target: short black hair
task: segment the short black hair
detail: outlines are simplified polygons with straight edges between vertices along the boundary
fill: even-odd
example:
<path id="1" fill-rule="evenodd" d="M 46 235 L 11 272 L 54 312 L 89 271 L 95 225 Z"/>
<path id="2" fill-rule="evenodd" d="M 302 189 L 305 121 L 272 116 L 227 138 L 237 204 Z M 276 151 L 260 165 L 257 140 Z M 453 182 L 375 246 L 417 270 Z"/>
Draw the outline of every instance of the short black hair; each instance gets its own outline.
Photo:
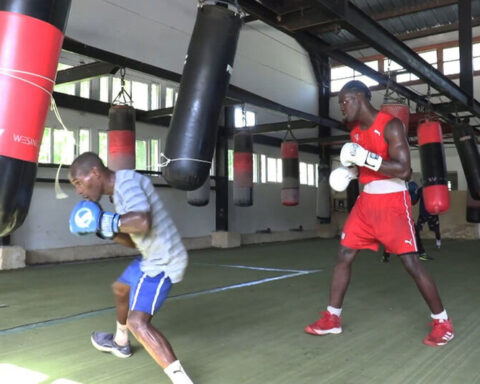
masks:
<path id="1" fill-rule="evenodd" d="M 357 80 L 352 80 L 345 84 L 342 88 L 340 92 L 348 91 L 356 93 L 363 93 L 366 99 L 369 100 L 371 99 L 371 92 L 369 88 L 362 82 Z"/>
<path id="2" fill-rule="evenodd" d="M 95 167 L 99 168 L 101 170 L 105 170 L 106 168 L 102 160 L 96 153 L 92 152 L 84 152 L 76 158 L 73 162 L 70 167 L 70 175 L 74 176 L 80 174 L 85 174 Z"/>

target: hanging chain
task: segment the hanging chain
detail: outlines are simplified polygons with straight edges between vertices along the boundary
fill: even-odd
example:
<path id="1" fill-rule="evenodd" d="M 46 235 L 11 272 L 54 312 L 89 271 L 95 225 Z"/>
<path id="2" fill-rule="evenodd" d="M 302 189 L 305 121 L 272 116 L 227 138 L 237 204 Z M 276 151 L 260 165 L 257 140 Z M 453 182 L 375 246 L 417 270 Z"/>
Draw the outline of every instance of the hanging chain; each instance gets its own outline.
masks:
<path id="1" fill-rule="evenodd" d="M 112 102 L 112 105 L 124 105 L 133 106 L 133 102 L 131 94 L 126 90 L 125 81 L 126 69 L 127 68 L 123 67 L 120 70 L 120 78 L 121 88 L 119 92 L 115 98 Z"/>

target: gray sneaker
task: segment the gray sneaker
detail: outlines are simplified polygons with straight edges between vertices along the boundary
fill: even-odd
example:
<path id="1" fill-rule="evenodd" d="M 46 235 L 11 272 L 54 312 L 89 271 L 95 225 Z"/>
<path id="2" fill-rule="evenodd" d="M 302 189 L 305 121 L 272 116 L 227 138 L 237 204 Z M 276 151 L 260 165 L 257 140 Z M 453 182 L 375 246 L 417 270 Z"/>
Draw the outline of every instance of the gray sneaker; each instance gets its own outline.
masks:
<path id="1" fill-rule="evenodd" d="M 112 333 L 98 332 L 93 332 L 91 336 L 91 341 L 94 347 L 98 350 L 105 352 L 110 352 L 115 356 L 121 358 L 129 358 L 132 354 L 129 342 L 126 346 L 120 346 L 113 341 L 114 336 Z"/>

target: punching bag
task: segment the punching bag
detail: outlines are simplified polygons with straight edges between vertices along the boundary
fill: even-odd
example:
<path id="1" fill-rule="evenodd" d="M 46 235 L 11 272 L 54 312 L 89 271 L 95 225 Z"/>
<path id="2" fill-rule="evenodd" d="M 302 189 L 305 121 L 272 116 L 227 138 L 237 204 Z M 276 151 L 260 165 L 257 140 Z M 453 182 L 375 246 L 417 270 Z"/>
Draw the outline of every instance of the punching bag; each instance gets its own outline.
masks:
<path id="1" fill-rule="evenodd" d="M 282 166 L 283 177 L 282 181 L 281 200 L 283 205 L 288 206 L 296 206 L 299 202 L 299 172 L 298 149 L 298 144 L 294 141 L 285 141 L 281 143 Z"/>
<path id="2" fill-rule="evenodd" d="M 359 195 L 359 183 L 358 179 L 353 179 L 349 184 L 347 188 L 346 193 L 347 212 L 350 213 Z"/>
<path id="3" fill-rule="evenodd" d="M 37 167 L 38 156 L 54 83 L 71 1 L 67 0 L 1 0 L 0 5 L 0 177 L 0 236 L 6 236 L 22 224 L 28 212 L 33 190 Z"/>
<path id="4" fill-rule="evenodd" d="M 477 141 L 473 129 L 470 125 L 465 123 L 461 124 L 458 124 L 453 127 L 453 134 L 455 145 L 457 149 L 466 179 L 469 191 L 472 198 L 476 200 L 480 200 L 480 155 L 478 150 Z"/>
<path id="5" fill-rule="evenodd" d="M 480 201 L 478 200 L 474 200 L 468 190 L 467 192 L 466 209 L 466 221 L 470 223 L 480 223 Z"/>
<path id="6" fill-rule="evenodd" d="M 189 205 L 200 207 L 208 205 L 209 201 L 210 193 L 210 178 L 208 178 L 201 187 L 195 190 L 191 191 L 187 191 L 187 201 Z"/>
<path id="7" fill-rule="evenodd" d="M 330 169 L 328 165 L 326 164 L 319 163 L 318 168 L 318 180 L 316 212 L 316 216 L 320 223 L 330 223 L 330 192 L 329 179 Z"/>
<path id="8" fill-rule="evenodd" d="M 193 190 L 199 188 L 208 177 L 216 141 L 219 116 L 226 93 L 233 67 L 233 63 L 242 22 L 240 13 L 219 5 L 199 5 L 196 21 L 190 43 L 181 80 L 177 102 L 175 106 L 166 141 L 165 154 L 166 158 L 171 160 L 164 169 L 163 175 L 167 182 L 175 188 L 186 190 Z"/>
<path id="9" fill-rule="evenodd" d="M 109 110 L 108 146 L 108 166 L 111 170 L 115 171 L 123 169 L 135 169 L 135 109 L 128 105 L 112 105 Z"/>
<path id="10" fill-rule="evenodd" d="M 399 119 L 403 122 L 405 129 L 405 133 L 408 133 L 409 127 L 409 118 L 410 114 L 408 105 L 400 102 L 389 102 L 387 98 L 382 105 L 380 109 L 385 112 Z"/>
<path id="11" fill-rule="evenodd" d="M 253 204 L 253 142 L 251 133 L 247 131 L 242 131 L 234 135 L 234 151 L 233 168 L 234 172 L 233 189 L 233 201 L 235 205 L 243 207 L 250 206 Z"/>
<path id="12" fill-rule="evenodd" d="M 426 210 L 430 213 L 436 215 L 445 212 L 449 209 L 450 201 L 449 193 L 447 183 L 447 175 L 446 162 L 443 143 L 441 125 L 439 121 L 433 121 L 428 119 L 419 123 L 417 131 L 418 142 L 423 182 L 423 199 Z"/>

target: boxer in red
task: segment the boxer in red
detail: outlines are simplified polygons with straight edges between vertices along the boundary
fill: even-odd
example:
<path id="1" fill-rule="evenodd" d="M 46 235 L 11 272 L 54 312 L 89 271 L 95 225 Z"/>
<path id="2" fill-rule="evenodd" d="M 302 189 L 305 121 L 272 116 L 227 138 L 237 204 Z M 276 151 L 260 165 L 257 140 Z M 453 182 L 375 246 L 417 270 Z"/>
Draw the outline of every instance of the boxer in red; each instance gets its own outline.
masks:
<path id="1" fill-rule="evenodd" d="M 339 93 L 340 108 L 345 117 L 346 122 L 355 124 L 350 134 L 352 141 L 343 146 L 340 155 L 340 160 L 343 166 L 331 172 L 330 181 L 332 188 L 338 191 L 346 189 L 351 179 L 358 177 L 364 187 L 346 221 L 341 236 L 341 244 L 331 284 L 329 305 L 318 321 L 305 327 L 305 332 L 315 335 L 337 334 L 342 332 L 341 321 L 342 304 L 351 276 L 351 266 L 360 249 L 378 250 L 379 244 L 383 244 L 387 252 L 398 255 L 404 267 L 412 277 L 429 307 L 433 321 L 431 322 L 432 330 L 422 342 L 433 347 L 444 345 L 454 337 L 452 324 L 444 308 L 435 284 L 419 260 L 414 227 L 411 212 L 411 203 L 406 184 L 411 172 L 410 153 L 403 123 L 389 114 L 376 110 L 370 103 L 371 95 L 370 90 L 362 82 L 353 80 L 346 84 Z"/>

